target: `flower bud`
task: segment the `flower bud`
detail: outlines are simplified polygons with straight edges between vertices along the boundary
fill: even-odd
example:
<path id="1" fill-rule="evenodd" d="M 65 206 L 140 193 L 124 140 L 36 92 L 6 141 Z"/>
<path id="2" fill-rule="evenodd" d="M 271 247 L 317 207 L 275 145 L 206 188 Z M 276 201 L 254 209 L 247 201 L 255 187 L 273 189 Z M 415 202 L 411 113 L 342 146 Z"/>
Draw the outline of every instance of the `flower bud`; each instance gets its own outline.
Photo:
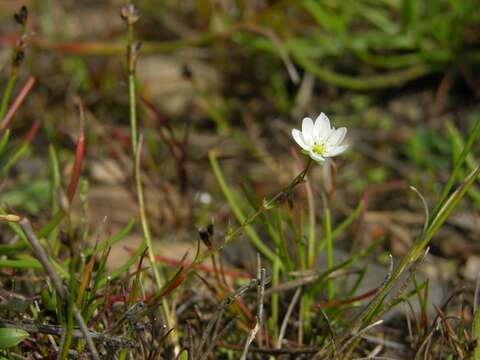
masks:
<path id="1" fill-rule="evenodd" d="M 137 8 L 132 4 L 128 4 L 128 5 L 123 6 L 121 10 L 121 16 L 124 21 L 130 26 L 134 24 L 139 20 L 140 14 Z"/>

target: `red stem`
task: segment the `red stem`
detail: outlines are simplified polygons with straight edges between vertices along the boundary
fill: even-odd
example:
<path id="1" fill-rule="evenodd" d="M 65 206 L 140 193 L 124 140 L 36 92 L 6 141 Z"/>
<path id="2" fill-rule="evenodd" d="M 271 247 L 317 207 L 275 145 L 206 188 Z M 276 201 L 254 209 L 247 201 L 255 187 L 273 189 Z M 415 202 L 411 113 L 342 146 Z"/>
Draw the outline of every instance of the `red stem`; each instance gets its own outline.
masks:
<path id="1" fill-rule="evenodd" d="M 2 133 L 9 127 L 12 120 L 14 116 L 18 109 L 22 104 L 35 83 L 35 77 L 30 77 L 27 81 L 18 95 L 10 108 L 4 117 L 0 126 L 0 133 Z"/>
<path id="2" fill-rule="evenodd" d="M 41 124 L 41 121 L 38 120 L 34 122 L 34 123 L 31 127 L 27 134 L 26 134 L 22 140 L 22 143 L 25 144 L 29 144 L 35 137 L 38 132 L 39 129 Z"/>
<path id="3" fill-rule="evenodd" d="M 84 128 L 85 126 L 83 104 L 79 104 L 80 112 L 80 131 L 79 136 L 77 142 L 75 160 L 72 175 L 67 194 L 67 196 L 70 202 L 71 203 L 74 198 L 77 189 L 80 176 L 81 168 L 84 156 L 85 150 L 85 139 Z"/>
<path id="4" fill-rule="evenodd" d="M 177 266 L 181 265 L 188 269 L 191 265 L 191 262 L 183 261 L 184 262 L 172 258 L 158 255 L 154 258 L 158 261 L 171 266 Z M 248 274 L 244 272 L 234 270 L 224 269 L 224 275 L 230 277 L 234 278 L 247 279 L 253 278 Z M 194 270 L 210 273 L 215 273 L 213 267 L 205 264 L 197 264 L 193 266 Z M 133 254 L 134 250 L 126 245 L 125 248 L 130 254 Z"/>
<path id="5" fill-rule="evenodd" d="M 334 300 L 314 305 L 314 307 L 322 309 L 324 308 L 335 307 L 352 303 L 358 301 L 364 300 L 369 297 L 374 295 L 379 291 L 379 287 L 369 291 L 365 293 L 348 299 L 338 300 Z"/>

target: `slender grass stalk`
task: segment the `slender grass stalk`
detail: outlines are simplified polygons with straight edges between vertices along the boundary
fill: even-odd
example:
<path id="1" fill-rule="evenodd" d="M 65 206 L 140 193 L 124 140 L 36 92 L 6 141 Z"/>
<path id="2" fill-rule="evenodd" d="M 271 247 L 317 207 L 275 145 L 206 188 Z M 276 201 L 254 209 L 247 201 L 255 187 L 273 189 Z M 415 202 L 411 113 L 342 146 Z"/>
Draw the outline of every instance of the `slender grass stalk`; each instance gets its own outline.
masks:
<path id="1" fill-rule="evenodd" d="M 303 334 L 310 335 L 312 331 L 312 306 L 314 303 L 313 297 L 311 292 L 305 291 L 301 296 L 300 304 L 301 304 L 300 308 L 302 312 L 302 318 L 303 320 L 301 324 Z"/>
<path id="2" fill-rule="evenodd" d="M 135 63 L 130 58 L 136 56 L 134 52 L 135 50 L 133 42 L 133 26 L 129 24 L 128 29 L 128 53 L 129 59 L 128 74 L 129 101 L 130 105 L 130 119 L 131 141 L 131 146 L 132 156 L 134 159 L 136 154 L 137 148 L 137 124 L 136 101 L 136 74 Z"/>
<path id="3" fill-rule="evenodd" d="M 309 269 L 313 268 L 315 261 L 315 257 L 316 253 L 315 249 L 316 245 L 316 233 L 315 204 L 314 197 L 312 188 L 309 180 L 307 178 L 306 185 L 307 194 L 308 212 L 309 221 L 308 226 L 308 232 L 307 255 L 307 265 Z"/>
<path id="4" fill-rule="evenodd" d="M 279 297 L 278 293 L 273 293 L 271 299 L 271 312 L 270 325 L 271 333 L 274 338 L 278 338 L 278 331 L 279 309 Z M 272 287 L 274 288 L 279 285 L 280 277 L 280 258 L 281 257 L 277 256 L 273 264 L 272 273 Z"/>
<path id="5" fill-rule="evenodd" d="M 324 214 L 324 227 L 326 244 L 327 264 L 327 270 L 333 269 L 334 264 L 334 256 L 332 231 L 331 218 L 331 211 L 329 206 L 326 206 Z M 332 279 L 328 279 L 327 284 L 328 300 L 332 300 L 334 296 L 334 286 Z"/>
<path id="6" fill-rule="evenodd" d="M 152 268 L 153 273 L 158 289 L 162 289 L 162 282 L 159 271 L 156 265 L 152 244 L 152 239 L 147 217 L 140 169 L 142 140 L 138 141 L 137 136 L 137 120 L 136 97 L 136 64 L 138 56 L 138 52 L 139 48 L 133 43 L 133 26 L 138 17 L 136 10 L 132 5 L 127 5 L 122 12 L 128 28 L 127 43 L 128 80 L 129 95 L 130 123 L 132 154 L 132 159 L 134 163 L 134 177 L 136 185 L 137 194 L 137 198 L 139 205 L 140 216 L 142 229 L 147 247 L 148 255 Z"/>
<path id="7" fill-rule="evenodd" d="M 10 131 L 8 128 L 3 134 L 1 139 L 0 142 L 0 155 L 4 154 L 3 153 L 7 148 L 8 142 L 10 138 Z"/>
<path id="8" fill-rule="evenodd" d="M 158 288 L 162 289 L 162 283 L 159 271 L 155 263 L 155 259 L 152 246 L 152 240 L 146 212 L 142 182 L 140 169 L 142 140 L 137 141 L 137 120 L 136 97 L 136 64 L 138 56 L 138 48 L 134 43 L 133 25 L 137 21 L 138 15 L 133 5 L 127 5 L 122 10 L 122 14 L 127 24 L 127 59 L 128 73 L 129 105 L 130 128 L 131 136 L 131 146 L 132 160 L 134 163 L 134 178 L 135 180 L 142 228 L 148 251 L 148 256 L 151 263 L 153 274 Z"/>
<path id="9" fill-rule="evenodd" d="M 480 136 L 480 120 L 477 120 L 476 124 L 470 133 L 470 136 L 468 137 L 463 149 L 456 162 L 448 180 L 441 194 L 438 202 L 435 208 L 432 213 L 431 222 L 435 219 L 437 214 L 440 210 L 447 198 L 450 192 L 462 169 L 463 165 L 467 160 L 469 156 L 472 147 L 477 141 Z"/>
<path id="10" fill-rule="evenodd" d="M 30 154 L 31 150 L 30 144 L 26 143 L 18 147 L 15 151 L 8 159 L 5 165 L 1 168 L 0 173 L 0 178 L 6 176 L 10 169 L 24 156 L 26 156 Z"/>
<path id="11" fill-rule="evenodd" d="M 141 179 L 140 160 L 141 152 L 141 148 L 143 141 L 141 136 L 140 138 L 137 149 L 135 152 L 136 156 L 135 161 L 135 178 L 137 194 L 137 199 L 139 203 L 139 206 L 141 225 L 147 247 L 148 255 L 152 268 L 155 280 L 158 287 L 160 290 L 162 287 L 162 282 L 158 268 L 156 265 L 155 256 L 154 251 L 153 253 L 152 239 L 145 206 L 143 188 Z"/>
<path id="12" fill-rule="evenodd" d="M 137 119 L 136 96 L 136 65 L 140 48 L 140 44 L 134 42 L 133 26 L 139 17 L 138 10 L 131 4 L 122 8 L 122 17 L 127 24 L 128 31 L 127 38 L 127 54 L 128 76 L 131 139 L 132 147 L 132 156 L 134 163 L 134 175 L 136 186 L 140 215 L 141 224 L 145 242 L 147 247 L 147 253 L 152 269 L 155 281 L 159 291 L 162 289 L 162 280 L 155 259 L 155 255 L 153 249 L 152 239 L 145 205 L 140 166 L 142 139 L 138 142 L 137 135 Z M 173 328 L 175 325 L 175 320 L 170 310 L 166 299 L 162 297 L 162 308 L 168 328 Z M 174 344 L 177 342 L 177 337 L 174 332 L 173 337 Z"/>
<path id="13" fill-rule="evenodd" d="M 305 257 L 306 253 L 304 243 L 302 236 L 302 230 L 303 226 L 302 221 L 302 216 L 301 210 L 299 215 L 300 219 L 296 222 L 294 217 L 290 221 L 292 229 L 294 229 L 295 239 L 295 243 L 297 255 L 297 260 L 299 268 L 303 271 L 305 271 L 307 267 Z"/>
<path id="14" fill-rule="evenodd" d="M 474 317 L 472 325 L 472 331 L 474 338 L 479 339 L 480 337 L 480 311 L 476 308 L 474 312 Z M 475 345 L 473 357 L 474 360 L 480 360 L 480 342 L 477 341 Z M 475 304 L 476 307 L 479 304 Z"/>
<path id="15" fill-rule="evenodd" d="M 58 197 L 58 192 L 61 187 L 61 179 L 59 163 L 57 153 L 53 144 L 49 144 L 49 152 L 51 168 L 52 177 L 51 186 L 51 202 L 52 214 L 56 214 L 59 210 Z M 58 255 L 58 252 L 60 248 L 60 243 L 58 235 L 59 233 L 59 227 L 53 229 L 49 236 L 49 242 L 50 242 L 54 257 Z"/>
<path id="16" fill-rule="evenodd" d="M 275 219 L 275 226 L 279 239 L 279 255 L 282 259 L 282 260 L 286 265 L 286 271 L 290 271 L 294 269 L 294 265 L 289 254 L 288 245 L 287 241 L 285 237 L 283 224 L 281 210 L 277 208 L 274 215 Z"/>
<path id="17" fill-rule="evenodd" d="M 0 105 L 0 121 L 2 121 L 6 112 L 16 79 L 19 65 L 21 64 L 24 58 L 24 47 L 25 43 L 23 39 L 26 34 L 26 27 L 28 16 L 28 12 L 26 7 L 22 6 L 19 12 L 15 16 L 15 21 L 21 26 L 20 39 L 16 43 L 12 51 L 11 65 L 11 69 L 9 78 L 4 92 L 2 98 Z"/>
<path id="18" fill-rule="evenodd" d="M 12 70 L 2 97 L 2 101 L 0 107 L 0 119 L 4 119 L 3 118 L 6 112 L 7 108 L 13 89 L 13 87 L 15 83 L 17 75 L 17 71 L 15 66 Z"/>

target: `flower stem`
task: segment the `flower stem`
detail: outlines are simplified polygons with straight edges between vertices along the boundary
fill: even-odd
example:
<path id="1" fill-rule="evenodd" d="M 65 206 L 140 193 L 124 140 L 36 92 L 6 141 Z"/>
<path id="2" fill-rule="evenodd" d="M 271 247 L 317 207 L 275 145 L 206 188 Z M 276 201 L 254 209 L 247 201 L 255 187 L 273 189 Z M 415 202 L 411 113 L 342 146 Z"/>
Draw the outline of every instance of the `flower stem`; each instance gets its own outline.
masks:
<path id="1" fill-rule="evenodd" d="M 129 93 L 130 113 L 131 144 L 132 157 L 134 160 L 136 156 L 137 146 L 137 127 L 136 104 L 135 84 L 136 82 L 136 59 L 132 58 L 137 56 L 134 52 L 133 35 L 133 24 L 129 24 L 128 27 L 128 80 Z"/>
<path id="2" fill-rule="evenodd" d="M 152 240 L 145 203 L 140 169 L 142 138 L 138 142 L 137 135 L 137 120 L 136 97 L 136 67 L 139 51 L 139 43 L 134 43 L 133 25 L 136 21 L 136 9 L 132 6 L 126 7 L 125 18 L 128 29 L 127 40 L 128 38 L 127 51 L 128 79 L 129 95 L 130 117 L 130 123 L 132 151 L 132 157 L 134 164 L 134 177 L 136 186 L 142 229 L 147 250 L 148 257 L 151 264 L 154 277 L 158 289 L 162 290 L 162 280 L 156 262 L 152 244 Z M 166 299 L 162 299 L 162 306 L 163 314 L 169 329 L 173 328 L 175 322 L 171 313 Z M 176 342 L 176 336 L 174 335 L 173 341 Z"/>
<path id="3" fill-rule="evenodd" d="M 152 246 L 152 241 L 150 229 L 148 221 L 144 199 L 144 195 L 141 177 L 140 165 L 141 147 L 143 142 L 141 136 L 139 143 L 138 141 L 137 149 L 135 152 L 136 156 L 135 161 L 135 180 L 137 191 L 137 195 L 139 206 L 140 216 L 142 229 L 147 246 L 148 252 L 148 256 L 151 263 L 155 280 L 158 288 L 161 289 L 162 287 L 162 283 L 158 268 L 155 263 L 155 257 Z"/>

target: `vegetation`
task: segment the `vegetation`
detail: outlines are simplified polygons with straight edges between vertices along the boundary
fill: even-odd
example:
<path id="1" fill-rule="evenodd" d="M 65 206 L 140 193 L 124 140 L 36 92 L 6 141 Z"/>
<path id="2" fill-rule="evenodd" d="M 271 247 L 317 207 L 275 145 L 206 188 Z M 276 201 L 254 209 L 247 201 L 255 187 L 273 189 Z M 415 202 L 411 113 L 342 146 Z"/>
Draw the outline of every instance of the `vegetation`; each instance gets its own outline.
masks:
<path id="1" fill-rule="evenodd" d="M 480 71 L 480 10 L 474 0 L 288 1 L 158 1 L 141 0 L 118 7 L 118 3 L 31 1 L 24 5 L 11 1 L 0 10 L 2 53 L 2 89 L 0 107 L 0 224 L 0 357 L 8 359 L 79 358 L 138 359 L 436 359 L 480 359 L 479 256 L 478 250 L 480 195 L 479 181 L 480 89 L 476 77 Z M 336 128 L 347 127 L 348 151 L 331 159 L 325 144 L 310 144 L 310 156 L 303 154 L 290 134 L 308 116 L 314 119 L 324 111 Z"/>

